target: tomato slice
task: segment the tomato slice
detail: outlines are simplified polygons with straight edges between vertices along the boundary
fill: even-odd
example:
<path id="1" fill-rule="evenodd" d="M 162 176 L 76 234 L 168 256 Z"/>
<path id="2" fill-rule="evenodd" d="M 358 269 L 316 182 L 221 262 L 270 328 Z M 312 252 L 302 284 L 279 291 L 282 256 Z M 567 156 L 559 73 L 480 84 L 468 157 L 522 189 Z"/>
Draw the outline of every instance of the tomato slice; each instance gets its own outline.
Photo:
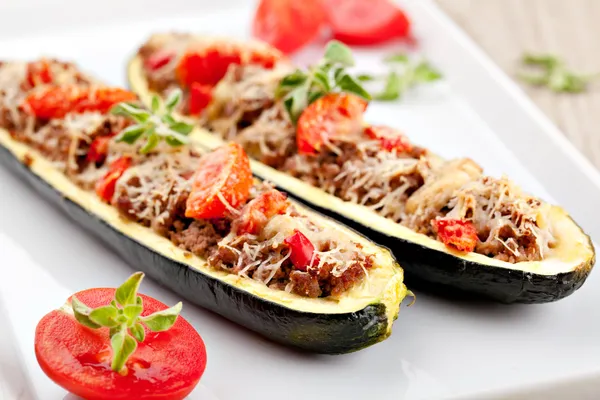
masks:
<path id="1" fill-rule="evenodd" d="M 238 48 L 230 47 L 222 47 L 216 45 L 212 47 L 206 47 L 195 50 L 188 51 L 182 58 L 177 67 L 176 72 L 178 79 L 182 86 L 188 87 L 193 83 L 214 86 L 224 77 L 230 65 L 242 63 L 241 53 Z"/>
<path id="2" fill-rule="evenodd" d="M 103 113 L 108 112 L 115 104 L 126 101 L 133 101 L 138 98 L 134 93 L 121 88 L 101 87 L 94 87 L 71 85 L 69 86 L 54 86 L 42 89 L 31 94 L 24 101 L 23 107 L 37 117 L 43 119 L 62 118 L 69 113 L 82 113 L 90 111 L 97 111 Z"/>
<path id="3" fill-rule="evenodd" d="M 319 259 L 318 255 L 314 255 L 315 248 L 311 241 L 301 232 L 295 229 L 294 234 L 284 240 L 284 242 L 290 246 L 290 258 L 295 268 L 302 271 L 306 271 L 309 265 L 311 265 L 311 260 L 313 265 L 319 263 Z"/>
<path id="4" fill-rule="evenodd" d="M 264 192 L 246 204 L 242 210 L 240 215 L 236 221 L 236 231 L 238 235 L 246 233 L 253 234 L 258 234 L 272 217 L 276 215 L 285 213 L 289 205 L 285 194 L 275 189 L 271 189 Z"/>
<path id="5" fill-rule="evenodd" d="M 86 159 L 89 163 L 102 163 L 105 159 L 108 152 L 108 147 L 112 136 L 99 136 L 94 139 L 91 144 L 87 154 Z"/>
<path id="6" fill-rule="evenodd" d="M 320 0 L 261 0 L 256 11 L 253 22 L 252 31 L 254 36 L 287 54 L 293 53 L 312 41 L 318 36 L 325 21 L 325 15 Z"/>
<path id="7" fill-rule="evenodd" d="M 190 87 L 189 108 L 189 115 L 198 115 L 208 106 L 212 99 L 212 86 L 199 83 L 193 82 Z"/>
<path id="8" fill-rule="evenodd" d="M 53 75 L 50 68 L 50 64 L 47 60 L 43 59 L 38 61 L 27 63 L 27 73 L 26 77 L 27 83 L 31 89 L 39 85 L 48 84 L 53 83 Z"/>
<path id="9" fill-rule="evenodd" d="M 299 117 L 297 127 L 297 146 L 300 154 L 315 154 L 323 143 L 336 137 L 340 137 L 362 129 L 362 116 L 368 105 L 367 101 L 355 95 L 346 93 L 330 93 L 318 99 L 307 107 Z"/>
<path id="10" fill-rule="evenodd" d="M 392 128 L 387 126 L 370 126 L 365 129 L 365 134 L 369 137 L 373 139 L 379 140 L 383 149 L 390 152 L 395 150 L 399 153 L 412 151 L 413 147 L 412 145 L 406 136 Z"/>
<path id="11" fill-rule="evenodd" d="M 335 38 L 345 43 L 353 45 L 368 45 L 380 43 L 396 38 L 408 37 L 410 30 L 410 21 L 404 12 L 390 0 L 324 0 L 326 14 Z"/>
<path id="12" fill-rule="evenodd" d="M 116 182 L 131 165 L 132 161 L 130 157 L 125 156 L 117 159 L 110 165 L 107 174 L 97 182 L 95 190 L 98 196 L 105 201 L 110 203 L 115 192 Z"/>
<path id="13" fill-rule="evenodd" d="M 243 148 L 238 143 L 229 143 L 202 157 L 192 179 L 192 188 L 186 204 L 185 216 L 189 218 L 206 219 L 224 217 L 228 212 L 230 207 L 237 208 L 243 205 L 247 201 L 253 182 L 252 174 L 248 157 Z"/>
<path id="14" fill-rule="evenodd" d="M 169 63 L 175 57 L 175 53 L 171 50 L 158 50 L 147 57 L 144 61 L 144 66 L 146 70 L 151 71 L 155 71 L 161 68 Z"/>
<path id="15" fill-rule="evenodd" d="M 437 219 L 432 222 L 437 233 L 438 239 L 447 246 L 461 252 L 473 252 L 478 242 L 478 238 L 476 229 L 472 222 L 464 220 L 450 219 Z"/>
<path id="16" fill-rule="evenodd" d="M 206 351 L 204 343 L 196 330 L 180 315 L 171 329 L 163 332 L 154 333 L 145 328 L 146 337 L 126 364 L 127 372 L 123 375 L 110 370 L 111 350 L 108 328 L 90 329 L 78 323 L 72 315 L 64 311 L 54 310 L 43 317 L 37 326 L 35 336 L 35 353 L 39 364 L 46 375 L 56 383 L 68 391 L 82 398 L 93 400 L 115 399 L 136 399 L 140 400 L 161 399 L 183 399 L 192 391 L 199 381 L 205 369 L 206 363 Z M 79 301 L 93 308 L 109 304 L 114 297 L 115 289 L 100 288 L 82 291 L 75 294 Z M 168 308 L 164 303 L 140 293 L 143 300 L 143 316 Z"/>

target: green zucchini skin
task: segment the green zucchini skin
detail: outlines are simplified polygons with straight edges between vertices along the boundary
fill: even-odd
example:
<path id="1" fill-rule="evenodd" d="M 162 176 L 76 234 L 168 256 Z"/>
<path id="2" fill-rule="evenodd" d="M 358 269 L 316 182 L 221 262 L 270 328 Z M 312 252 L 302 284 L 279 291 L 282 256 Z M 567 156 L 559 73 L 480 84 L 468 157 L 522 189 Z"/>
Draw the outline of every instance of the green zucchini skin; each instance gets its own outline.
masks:
<path id="1" fill-rule="evenodd" d="M 192 303 L 212 311 L 228 319 L 260 334 L 273 341 L 311 352 L 327 354 L 338 354 L 356 351 L 379 342 L 389 336 L 385 305 L 381 303 L 373 304 L 355 312 L 336 314 L 322 314 L 298 311 L 264 299 L 234 286 L 207 275 L 187 265 L 167 258 L 118 231 L 96 216 L 89 213 L 79 205 L 64 196 L 21 162 L 11 151 L 0 145 L 0 163 L 17 176 L 28 183 L 48 201 L 59 208 L 84 228 L 102 240 L 121 256 L 126 262 Z"/>
<path id="2" fill-rule="evenodd" d="M 448 252 L 439 251 L 401 238 L 390 236 L 353 220 L 336 211 L 318 206 L 302 196 L 288 191 L 289 195 L 319 212 L 335 219 L 356 230 L 377 243 L 390 249 L 404 269 L 405 281 L 412 288 L 440 295 L 492 300 L 507 304 L 516 303 L 532 304 L 553 302 L 569 296 L 582 286 L 587 278 L 595 262 L 595 256 L 572 271 L 555 275 L 545 275 L 481 264 L 463 259 Z M 269 176 L 257 176 L 262 179 L 269 180 Z M 587 240 L 591 243 L 591 239 L 587 236 Z M 273 179 L 269 181 L 278 184 Z"/>

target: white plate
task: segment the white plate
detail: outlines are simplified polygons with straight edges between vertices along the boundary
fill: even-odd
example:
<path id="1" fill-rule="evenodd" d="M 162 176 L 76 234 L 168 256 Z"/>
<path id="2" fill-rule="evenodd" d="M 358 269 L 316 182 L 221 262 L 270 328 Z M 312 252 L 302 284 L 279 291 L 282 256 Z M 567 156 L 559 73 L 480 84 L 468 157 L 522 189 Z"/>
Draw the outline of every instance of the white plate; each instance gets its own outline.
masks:
<path id="1" fill-rule="evenodd" d="M 211 313 L 186 303 L 182 313 L 204 337 L 208 351 L 208 368 L 193 398 L 226 400 L 243 399 L 316 399 L 323 398 L 368 399 L 480 398 L 499 396 L 554 398 L 595 393 L 600 366 L 599 273 L 594 273 L 576 294 L 555 304 L 511 306 L 455 302 L 420 294 L 414 307 L 402 310 L 391 338 L 376 346 L 345 356 L 320 356 L 299 353 L 271 343 Z M 443 71 L 446 81 L 412 93 L 401 103 L 373 105 L 368 118 L 402 128 L 412 139 L 447 157 L 470 155 L 494 175 L 507 173 L 530 192 L 565 206 L 595 239 L 600 238 L 600 176 L 513 84 L 428 0 L 402 2 L 414 21 L 423 52 Z M 61 305 L 69 294 L 93 286 L 116 286 L 133 271 L 93 237 L 84 232 L 7 171 L 0 168 L 0 250 L 3 276 L 0 280 L 0 315 L 5 316 L 0 331 L 1 391 L 8 398 L 69 399 L 65 392 L 48 380 L 37 365 L 33 351 L 34 325 L 48 310 Z M 44 54 L 70 58 L 113 84 L 124 84 L 125 61 L 152 31 L 173 29 L 246 36 L 252 7 L 248 2 L 224 0 L 218 6 L 236 6 L 216 11 L 214 2 L 172 0 L 165 2 L 136 0 L 91 2 L 26 0 L 0 6 L 0 58 L 34 58 Z M 142 291 L 171 305 L 177 301 L 177 295 L 147 280 Z M 359 61 L 363 68 L 374 64 L 390 48 L 360 52 Z M 305 60 L 315 54 L 314 49 L 304 52 Z"/>

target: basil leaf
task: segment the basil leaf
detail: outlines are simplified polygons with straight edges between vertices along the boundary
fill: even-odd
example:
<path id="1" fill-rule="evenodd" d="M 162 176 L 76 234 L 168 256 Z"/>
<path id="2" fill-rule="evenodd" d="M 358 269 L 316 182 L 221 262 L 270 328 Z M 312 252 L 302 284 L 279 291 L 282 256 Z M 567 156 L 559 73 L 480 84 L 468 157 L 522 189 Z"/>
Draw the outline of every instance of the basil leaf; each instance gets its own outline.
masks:
<path id="1" fill-rule="evenodd" d="M 386 79 L 386 83 L 383 92 L 379 93 L 373 97 L 377 100 L 386 101 L 391 101 L 399 99 L 403 90 L 403 80 L 397 72 L 393 71 L 388 74 Z"/>
<path id="2" fill-rule="evenodd" d="M 410 61 L 409 57 L 405 54 L 393 54 L 384 58 L 384 61 L 388 63 L 399 63 L 406 64 Z"/>
<path id="3" fill-rule="evenodd" d="M 135 351 L 137 347 L 137 342 L 122 329 L 111 338 L 111 345 L 113 353 L 113 357 L 111 365 L 112 370 L 116 372 L 120 372 L 123 368 L 127 360 Z"/>
<path id="4" fill-rule="evenodd" d="M 179 89 L 174 89 L 169 95 L 165 102 L 165 108 L 167 113 L 171 113 L 175 108 L 180 101 L 182 96 L 182 91 Z"/>
<path id="5" fill-rule="evenodd" d="M 151 101 L 151 107 L 152 113 L 158 113 L 158 112 L 160 109 L 160 101 L 158 95 L 153 95 Z"/>
<path id="6" fill-rule="evenodd" d="M 94 309 L 90 312 L 89 317 L 93 322 L 101 326 L 111 328 L 117 326 L 119 323 L 117 319 L 119 315 L 117 309 L 111 305 L 107 305 Z"/>
<path id="7" fill-rule="evenodd" d="M 143 327 L 140 323 L 137 323 L 131 327 L 130 330 L 132 336 L 139 342 L 143 342 L 145 338 L 145 331 Z"/>
<path id="8" fill-rule="evenodd" d="M 442 75 L 436 70 L 426 61 L 421 61 L 415 68 L 413 76 L 413 80 L 420 82 L 430 82 L 435 81 L 441 79 Z"/>
<path id="9" fill-rule="evenodd" d="M 140 272 L 136 272 L 129 277 L 115 292 L 115 299 L 121 306 L 125 306 L 131 304 L 136 304 L 137 297 L 137 293 L 139 286 L 141 282 L 144 277 L 144 273 Z"/>
<path id="10" fill-rule="evenodd" d="M 174 306 L 168 309 L 156 312 L 148 316 L 140 318 L 140 319 L 151 331 L 155 332 L 159 332 L 167 330 L 172 327 L 176 320 L 182 308 L 182 303 L 180 302 Z"/>
<path id="11" fill-rule="evenodd" d="M 185 123 L 186 122 L 176 122 L 168 127 L 174 131 L 184 135 L 188 135 L 194 129 L 193 125 Z"/>
<path id="12" fill-rule="evenodd" d="M 137 140 L 145 133 L 146 127 L 139 125 L 132 125 L 123 130 L 115 140 L 118 142 L 124 142 L 129 144 L 133 144 Z"/>
<path id="13" fill-rule="evenodd" d="M 331 40 L 327 45 L 325 51 L 324 58 L 325 62 L 334 63 L 340 64 L 347 67 L 355 65 L 354 58 L 352 52 L 349 47 L 340 42 L 336 40 Z"/>
<path id="14" fill-rule="evenodd" d="M 89 315 L 92 310 L 87 306 L 83 303 L 78 300 L 75 296 L 71 296 L 71 305 L 74 315 L 75 319 L 81 324 L 85 326 L 93 329 L 97 329 L 102 326 L 89 319 Z"/>
<path id="15" fill-rule="evenodd" d="M 338 85 L 343 91 L 355 94 L 367 100 L 371 100 L 371 96 L 369 92 L 364 89 L 357 80 L 355 80 L 352 76 L 348 74 L 343 74 L 337 82 Z"/>

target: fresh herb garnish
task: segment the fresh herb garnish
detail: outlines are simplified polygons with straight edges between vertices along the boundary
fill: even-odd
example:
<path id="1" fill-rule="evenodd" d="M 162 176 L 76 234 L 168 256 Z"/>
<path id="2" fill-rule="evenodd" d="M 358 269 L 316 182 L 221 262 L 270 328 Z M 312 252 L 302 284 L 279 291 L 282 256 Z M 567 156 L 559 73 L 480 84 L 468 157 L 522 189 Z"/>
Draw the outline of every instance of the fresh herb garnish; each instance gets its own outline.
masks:
<path id="1" fill-rule="evenodd" d="M 597 75 L 588 75 L 574 72 L 568 69 L 564 61 L 557 56 L 546 54 L 525 54 L 522 59 L 522 63 L 527 66 L 537 68 L 540 72 L 534 75 L 530 74 L 520 73 L 518 75 L 521 80 L 535 86 L 544 86 L 557 93 L 580 93 L 586 90 L 589 84 Z"/>
<path id="2" fill-rule="evenodd" d="M 143 342 L 145 338 L 144 324 L 150 331 L 157 332 L 166 331 L 173 326 L 182 308 L 181 301 L 172 307 L 144 317 L 140 316 L 143 311 L 143 300 L 137 293 L 140 284 L 144 276 L 143 272 L 136 272 L 122 285 L 115 291 L 115 299 L 108 305 L 92 309 L 73 296 L 71 300 L 72 310 L 77 321 L 83 325 L 93 329 L 104 327 L 110 328 L 109 332 L 112 350 L 112 356 L 111 369 L 116 372 L 121 372 L 127 360 L 135 351 L 137 347 L 137 342 Z"/>
<path id="3" fill-rule="evenodd" d="M 178 121 L 171 115 L 181 100 L 182 96 L 181 90 L 177 89 L 170 94 L 163 106 L 157 94 L 152 97 L 150 111 L 142 108 L 137 105 L 129 103 L 118 103 L 111 111 L 113 114 L 126 116 L 137 122 L 135 125 L 130 126 L 124 130 L 117 136 L 116 141 L 132 144 L 142 137 L 146 138 L 146 144 L 139 150 L 143 154 L 147 153 L 153 150 L 162 139 L 171 146 L 176 147 L 184 144 L 189 141 L 187 136 L 193 129 L 193 125 Z"/>
<path id="4" fill-rule="evenodd" d="M 364 81 L 372 81 L 383 82 L 383 89 L 372 96 L 375 100 L 386 101 L 394 101 L 400 99 L 405 92 L 418 84 L 436 81 L 442 78 L 442 74 L 428 62 L 424 60 L 414 61 L 406 54 L 392 54 L 383 60 L 393 68 L 389 72 L 386 76 L 359 75 L 359 80 Z"/>
<path id="5" fill-rule="evenodd" d="M 371 99 L 370 93 L 361 86 L 360 79 L 349 74 L 345 69 L 354 65 L 354 60 L 351 50 L 340 42 L 333 40 L 327 44 L 323 58 L 318 64 L 310 67 L 305 71 L 299 69 L 284 77 L 277 88 L 276 96 L 283 99 L 283 103 L 291 119 L 295 123 L 304 109 L 310 104 L 327 93 L 338 92 L 345 92 L 357 95 L 367 100 Z"/>

